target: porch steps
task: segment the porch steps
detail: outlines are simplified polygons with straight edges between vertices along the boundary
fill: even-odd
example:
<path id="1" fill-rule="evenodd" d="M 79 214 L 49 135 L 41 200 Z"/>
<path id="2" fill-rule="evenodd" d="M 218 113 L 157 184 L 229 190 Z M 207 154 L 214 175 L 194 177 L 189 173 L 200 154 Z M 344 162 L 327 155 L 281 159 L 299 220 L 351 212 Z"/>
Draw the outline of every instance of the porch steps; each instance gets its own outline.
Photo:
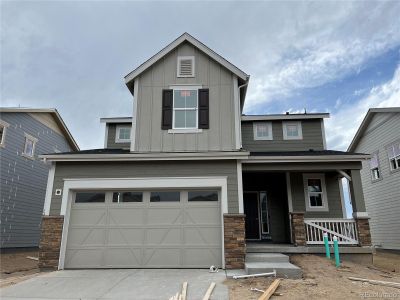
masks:
<path id="1" fill-rule="evenodd" d="M 245 266 L 245 270 L 247 274 L 253 274 L 271 272 L 275 269 L 278 277 L 287 278 L 292 278 L 296 279 L 302 277 L 302 270 L 298 267 L 290 263 L 288 256 L 280 253 L 247 253 L 246 258 Z"/>

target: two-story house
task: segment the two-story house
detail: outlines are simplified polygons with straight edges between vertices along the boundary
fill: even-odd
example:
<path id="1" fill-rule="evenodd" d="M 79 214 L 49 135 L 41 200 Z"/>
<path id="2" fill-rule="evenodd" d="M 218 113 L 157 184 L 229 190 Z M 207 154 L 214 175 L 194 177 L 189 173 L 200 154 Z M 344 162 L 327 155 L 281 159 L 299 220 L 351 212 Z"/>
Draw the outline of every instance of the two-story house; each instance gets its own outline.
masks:
<path id="1" fill-rule="evenodd" d="M 78 151 L 79 148 L 57 110 L 50 109 L 11 108 L 1 107 L 0 112 L 0 193 L 1 200 L 0 219 L 0 242 L 1 248 L 15 248 L 38 247 L 40 238 L 43 207 L 49 170 L 49 165 L 37 157 L 41 154 L 55 152 Z"/>
<path id="2" fill-rule="evenodd" d="M 322 232 L 327 231 L 331 240 L 336 234 L 341 244 L 369 245 L 369 229 L 360 179 L 361 163 L 368 155 L 327 150 L 325 143 L 324 120 L 330 114 L 289 114 L 252 116 L 242 115 L 249 79 L 248 75 L 190 35 L 185 33 L 130 73 L 125 78 L 126 84 L 133 97 L 132 116 L 121 118 L 105 118 L 100 121 L 106 124 L 105 148 L 69 153 L 44 154 L 45 159 L 52 162 L 54 171 L 46 199 L 40 262 L 41 267 L 76 268 L 207 268 L 212 265 L 229 268 L 244 268 L 246 253 L 255 247 L 282 244 L 305 251 L 310 244 L 322 245 Z M 341 186 L 342 177 L 350 179 L 354 219 L 344 219 L 345 211 Z M 322 246 L 313 249 L 321 252 Z"/>
<path id="3" fill-rule="evenodd" d="M 347 151 L 358 151 L 371 154 L 371 158 L 367 161 L 363 161 L 363 167 L 361 173 L 361 178 L 365 196 L 366 208 L 370 218 L 372 245 L 386 249 L 400 250 L 400 239 L 398 233 L 400 230 L 400 159 L 400 107 L 393 107 L 389 108 L 373 108 L 369 109 L 355 136 Z"/>

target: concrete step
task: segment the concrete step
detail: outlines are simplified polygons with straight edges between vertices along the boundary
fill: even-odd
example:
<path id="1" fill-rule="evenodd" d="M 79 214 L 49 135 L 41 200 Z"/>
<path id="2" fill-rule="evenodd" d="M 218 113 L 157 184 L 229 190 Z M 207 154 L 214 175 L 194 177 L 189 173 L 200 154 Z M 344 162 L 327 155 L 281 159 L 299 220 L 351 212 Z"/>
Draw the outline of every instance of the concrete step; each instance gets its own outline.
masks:
<path id="1" fill-rule="evenodd" d="M 279 253 L 247 253 L 246 256 L 246 262 L 277 262 L 275 263 L 284 262 L 289 262 L 289 256 Z"/>
<path id="2" fill-rule="evenodd" d="M 288 262 L 245 262 L 245 269 L 248 274 L 254 274 L 271 272 L 275 269 L 277 273 L 277 277 L 297 279 L 302 277 L 302 270 L 298 267 Z"/>

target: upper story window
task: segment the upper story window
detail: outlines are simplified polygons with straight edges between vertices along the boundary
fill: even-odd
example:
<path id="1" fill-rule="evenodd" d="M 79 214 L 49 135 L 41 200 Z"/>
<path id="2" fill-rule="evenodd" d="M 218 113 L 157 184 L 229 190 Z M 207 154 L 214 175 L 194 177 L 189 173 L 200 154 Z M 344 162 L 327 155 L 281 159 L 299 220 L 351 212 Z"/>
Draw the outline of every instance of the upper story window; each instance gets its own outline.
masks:
<path id="1" fill-rule="evenodd" d="M 25 134 L 25 142 L 23 152 L 23 156 L 30 158 L 33 158 L 34 156 L 35 149 L 38 139 L 28 134 Z"/>
<path id="2" fill-rule="evenodd" d="M 390 168 L 392 171 L 400 169 L 400 142 L 397 142 L 387 147 L 387 151 L 390 165 Z"/>
<path id="3" fill-rule="evenodd" d="M 5 139 L 7 128 L 10 125 L 7 122 L 0 120 L 0 147 L 4 147 L 5 143 Z"/>
<path id="4" fill-rule="evenodd" d="M 116 131 L 116 138 L 115 142 L 118 143 L 123 143 L 130 142 L 131 128 L 130 126 L 117 126 Z"/>
<path id="5" fill-rule="evenodd" d="M 261 122 L 259 123 L 253 123 L 253 126 L 254 140 L 271 140 L 273 139 L 272 128 L 272 123 L 270 122 Z"/>
<path id="6" fill-rule="evenodd" d="M 302 133 L 302 126 L 300 121 L 296 121 L 294 122 L 284 122 L 282 123 L 283 129 L 283 138 L 286 140 L 300 140 L 303 138 Z"/>
<path id="7" fill-rule="evenodd" d="M 308 211 L 328 211 L 327 193 L 326 191 L 325 178 L 324 174 L 303 174 L 304 187 L 305 191 L 306 209 Z"/>
<path id="8" fill-rule="evenodd" d="M 378 153 L 374 153 L 371 158 L 370 161 L 370 168 L 372 181 L 373 181 L 377 180 L 381 178 L 381 175 L 379 167 L 379 160 Z"/>
<path id="9" fill-rule="evenodd" d="M 194 77 L 195 75 L 195 60 L 194 56 L 178 56 L 177 65 L 177 77 Z"/>
<path id="10" fill-rule="evenodd" d="M 173 129 L 198 129 L 198 89 L 174 89 L 173 96 Z"/>

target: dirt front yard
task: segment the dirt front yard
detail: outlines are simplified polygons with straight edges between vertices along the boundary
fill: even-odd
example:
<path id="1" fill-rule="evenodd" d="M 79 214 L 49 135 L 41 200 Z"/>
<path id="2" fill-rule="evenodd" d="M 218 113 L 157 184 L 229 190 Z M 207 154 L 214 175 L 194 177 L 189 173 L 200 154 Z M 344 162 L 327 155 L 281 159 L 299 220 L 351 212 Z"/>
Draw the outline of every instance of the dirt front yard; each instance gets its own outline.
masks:
<path id="1" fill-rule="evenodd" d="M 29 278 L 38 274 L 39 273 L 38 262 L 37 260 L 26 258 L 31 257 L 38 258 L 38 250 L 17 250 L 13 252 L 2 252 L 0 255 L 0 267 L 1 271 L 0 278 L 0 287 L 8 286 Z"/>
<path id="2" fill-rule="evenodd" d="M 271 298 L 283 300 L 288 299 L 374 299 L 400 299 L 400 289 L 360 282 L 350 281 L 347 277 L 358 277 L 383 281 L 400 282 L 400 274 L 397 272 L 391 272 L 385 269 L 374 266 L 363 265 L 349 262 L 344 262 L 341 268 L 337 269 L 332 262 L 323 257 L 312 255 L 293 255 L 290 261 L 303 269 L 303 279 L 294 280 L 290 279 L 283 279 L 276 293 L 282 294 Z M 249 290 L 252 288 L 257 288 L 263 290 L 267 289 L 274 279 L 270 278 L 256 278 L 252 279 L 241 279 L 237 280 L 229 279 L 224 282 L 230 287 L 230 299 L 234 300 L 253 299 L 257 299 L 262 293 Z M 398 269 L 400 262 L 400 255 L 395 255 L 392 259 L 391 270 Z M 386 257 L 385 263 L 390 266 L 388 262 Z"/>

